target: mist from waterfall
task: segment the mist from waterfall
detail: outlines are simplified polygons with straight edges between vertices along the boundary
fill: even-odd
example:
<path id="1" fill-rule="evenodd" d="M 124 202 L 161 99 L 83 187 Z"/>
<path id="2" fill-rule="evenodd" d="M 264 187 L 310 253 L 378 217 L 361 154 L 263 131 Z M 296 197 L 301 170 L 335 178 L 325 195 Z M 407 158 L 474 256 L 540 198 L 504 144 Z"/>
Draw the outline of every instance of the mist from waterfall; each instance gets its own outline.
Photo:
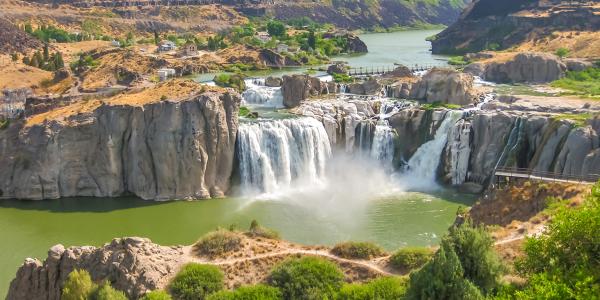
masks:
<path id="1" fill-rule="evenodd" d="M 447 143 L 449 133 L 454 127 L 456 123 L 463 115 L 463 111 L 447 111 L 442 122 L 436 131 L 433 139 L 420 146 L 409 160 L 405 171 L 401 176 L 402 184 L 412 189 L 427 190 L 437 187 L 436 179 L 438 169 L 443 151 Z"/>

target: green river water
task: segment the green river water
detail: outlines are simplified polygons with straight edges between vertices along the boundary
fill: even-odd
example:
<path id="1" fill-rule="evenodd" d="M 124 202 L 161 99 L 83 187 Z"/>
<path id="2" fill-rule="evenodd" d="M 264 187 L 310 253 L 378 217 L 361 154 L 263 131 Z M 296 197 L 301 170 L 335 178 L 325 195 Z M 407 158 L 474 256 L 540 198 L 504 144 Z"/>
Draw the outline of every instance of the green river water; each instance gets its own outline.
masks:
<path id="1" fill-rule="evenodd" d="M 389 250 L 405 246 L 423 246 L 436 244 L 452 223 L 458 207 L 472 204 L 473 196 L 462 195 L 450 190 L 439 190 L 432 193 L 398 192 L 380 199 L 365 199 L 364 203 L 347 207 L 342 203 L 324 208 L 320 203 L 304 203 L 301 198 L 294 201 L 257 201 L 235 198 L 188 202 L 156 202 L 144 201 L 134 198 L 78 198 L 44 201 L 24 201 L 8 200 L 0 201 L 0 282 L 0 297 L 4 297 L 18 267 L 26 257 L 45 258 L 48 249 L 59 242 L 67 246 L 78 245 L 102 245 L 115 237 L 130 236 L 145 236 L 160 244 L 190 244 L 203 234 L 220 226 L 225 228 L 233 224 L 244 230 L 254 218 L 267 227 L 278 230 L 284 239 L 299 243 L 332 245 L 337 242 L 348 240 L 374 241 Z M 428 54 L 429 44 L 423 40 L 438 31 L 410 31 L 391 33 L 362 35 L 370 50 L 370 54 L 337 58 L 344 59 L 357 66 L 386 65 L 396 62 L 409 64 L 420 63 L 439 63 L 441 58 Z"/>

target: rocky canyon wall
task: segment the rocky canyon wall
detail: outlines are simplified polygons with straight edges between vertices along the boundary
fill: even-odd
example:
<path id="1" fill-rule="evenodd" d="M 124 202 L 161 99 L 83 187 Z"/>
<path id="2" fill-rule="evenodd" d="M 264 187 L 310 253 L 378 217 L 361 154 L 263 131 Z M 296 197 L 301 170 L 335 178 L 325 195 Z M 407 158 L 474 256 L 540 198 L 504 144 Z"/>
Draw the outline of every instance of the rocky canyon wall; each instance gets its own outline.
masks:
<path id="1" fill-rule="evenodd" d="M 14 123 L 7 129 L 0 131 L 0 164 L 3 170 L 0 174 L 0 198 L 35 199 L 47 199 L 84 196 L 111 197 L 132 194 L 144 199 L 161 200 L 221 197 L 228 191 L 237 133 L 240 96 L 232 92 L 209 92 L 176 102 L 159 101 L 139 106 L 133 105 L 111 105 L 103 104 L 89 112 L 74 114 L 61 121 L 52 120 L 36 124 Z"/>

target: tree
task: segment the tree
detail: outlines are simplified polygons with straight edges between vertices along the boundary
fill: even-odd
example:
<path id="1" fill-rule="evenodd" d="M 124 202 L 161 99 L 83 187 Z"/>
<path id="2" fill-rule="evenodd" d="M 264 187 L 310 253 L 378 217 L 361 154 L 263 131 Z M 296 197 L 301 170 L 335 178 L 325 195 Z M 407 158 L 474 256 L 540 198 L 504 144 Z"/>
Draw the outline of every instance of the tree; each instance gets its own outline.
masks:
<path id="1" fill-rule="evenodd" d="M 68 276 L 63 286 L 61 300 L 87 300 L 89 296 L 94 290 L 95 286 L 91 279 L 90 275 L 87 271 L 83 270 L 73 270 Z"/>
<path id="2" fill-rule="evenodd" d="M 209 295 L 223 289 L 223 275 L 221 271 L 218 267 L 210 265 L 205 265 L 193 263 L 189 263 L 183 267 L 181 271 L 177 274 L 169 286 L 171 293 L 176 299 L 185 300 L 203 300 Z"/>
<path id="3" fill-rule="evenodd" d="M 119 291 L 111 287 L 111 286 L 108 282 L 104 282 L 103 284 L 92 292 L 89 298 L 91 300 L 128 300 L 125 294 L 121 291 Z"/>
<path id="4" fill-rule="evenodd" d="M 153 291 L 146 294 L 140 299 L 142 300 L 172 300 L 172 298 L 167 292 L 160 290 L 155 290 L 157 291 Z"/>
<path id="5" fill-rule="evenodd" d="M 11 56 L 12 61 L 15 62 L 19 60 L 19 55 L 16 51 L 15 53 L 12 53 Z"/>
<path id="6" fill-rule="evenodd" d="M 30 58 L 28 56 L 24 56 L 22 60 L 22 62 L 26 65 L 30 65 L 31 63 Z"/>
<path id="7" fill-rule="evenodd" d="M 307 43 L 308 41 L 308 46 L 314 50 L 315 48 L 316 50 L 316 38 L 314 30 L 311 29 L 308 34 L 308 38 Z"/>
<path id="8" fill-rule="evenodd" d="M 63 68 L 64 66 L 64 61 L 61 52 L 57 52 L 54 56 L 54 64 L 57 69 Z"/>
<path id="9" fill-rule="evenodd" d="M 32 25 L 30 23 L 26 23 L 24 26 L 24 31 L 30 34 L 34 33 L 33 32 Z"/>
<path id="10" fill-rule="evenodd" d="M 49 50 L 48 45 L 49 44 L 45 43 L 43 49 L 43 59 L 44 61 L 48 61 L 49 59 Z"/>
<path id="11" fill-rule="evenodd" d="M 261 284 L 251 286 L 243 286 L 233 291 L 221 291 L 213 294 L 208 297 L 207 300 L 278 300 L 282 299 L 282 295 L 280 290 L 276 288 Z"/>
<path id="12" fill-rule="evenodd" d="M 154 42 L 156 46 L 157 44 L 157 47 L 160 43 L 160 39 L 159 35 L 157 31 L 154 31 Z"/>
<path id="13" fill-rule="evenodd" d="M 570 50 L 566 48 L 564 48 L 560 47 L 562 48 L 557 49 L 555 53 L 555 54 L 561 58 L 564 58 L 568 56 L 570 52 Z"/>
<path id="14" fill-rule="evenodd" d="M 286 29 L 285 25 L 281 22 L 274 20 L 272 20 L 267 23 L 267 31 L 271 36 L 280 37 L 284 36 L 286 33 Z"/>
<path id="15" fill-rule="evenodd" d="M 293 300 L 304 299 L 332 299 L 342 285 L 344 279 L 344 275 L 334 263 L 320 258 L 310 257 L 305 257 L 297 259 L 290 259 L 285 261 L 274 268 L 269 277 L 270 284 L 279 288 L 282 292 L 285 299 Z"/>

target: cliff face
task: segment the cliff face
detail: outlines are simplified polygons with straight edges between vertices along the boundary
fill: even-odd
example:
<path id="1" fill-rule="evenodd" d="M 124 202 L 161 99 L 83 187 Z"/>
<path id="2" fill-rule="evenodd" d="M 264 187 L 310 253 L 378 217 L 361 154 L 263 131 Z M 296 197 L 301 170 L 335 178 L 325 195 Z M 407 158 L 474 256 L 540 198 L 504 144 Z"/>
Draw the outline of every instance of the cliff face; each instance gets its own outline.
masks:
<path id="1" fill-rule="evenodd" d="M 230 92 L 220 93 L 212 92 L 194 96 L 179 102 L 161 101 L 138 106 L 130 105 L 102 105 L 90 112 L 69 116 L 66 122 L 50 121 L 32 125 L 14 124 L 9 128 L 0 132 L 0 163 L 3 167 L 0 177 L 0 198 L 39 199 L 84 196 L 109 197 L 133 194 L 145 199 L 159 200 L 222 197 L 229 187 L 229 179 L 232 169 L 235 142 L 238 124 L 239 96 Z"/>
<path id="2" fill-rule="evenodd" d="M 552 39 L 553 32 L 560 31 L 600 31 L 600 15 L 597 8 L 586 4 L 576 4 L 572 7 L 561 3 L 561 1 L 519 0 L 502 1 L 490 0 L 478 0 L 468 6 L 457 21 L 438 35 L 432 42 L 432 49 L 434 54 L 445 53 L 456 53 L 475 52 L 487 49 L 505 49 L 529 41 L 539 41 L 548 37 Z"/>

